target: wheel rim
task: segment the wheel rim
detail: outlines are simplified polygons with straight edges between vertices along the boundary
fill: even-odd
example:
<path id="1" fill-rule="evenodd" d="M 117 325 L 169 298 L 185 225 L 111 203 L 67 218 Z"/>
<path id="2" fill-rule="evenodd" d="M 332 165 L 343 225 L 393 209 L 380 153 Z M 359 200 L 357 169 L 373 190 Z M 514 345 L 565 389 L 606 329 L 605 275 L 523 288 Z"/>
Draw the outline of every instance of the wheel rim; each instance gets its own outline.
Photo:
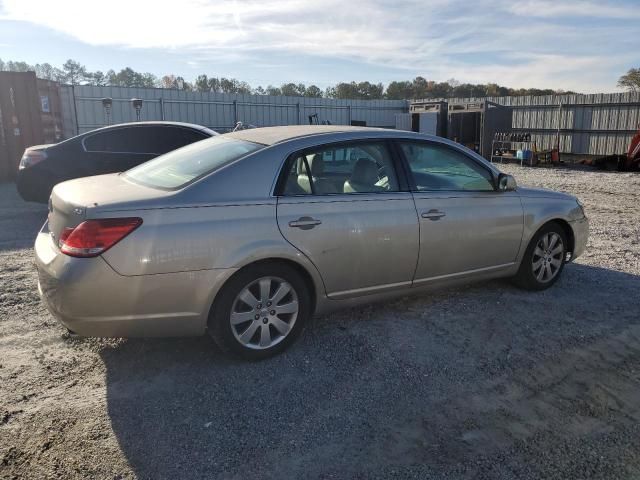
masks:
<path id="1" fill-rule="evenodd" d="M 533 253 L 532 264 L 533 273 L 537 281 L 543 283 L 547 283 L 556 277 L 562 266 L 564 254 L 564 248 L 562 239 L 559 234 L 552 232 L 544 234 L 539 240 Z"/>
<path id="2" fill-rule="evenodd" d="M 246 285 L 236 297 L 233 303 L 230 316 L 231 329 L 238 342 L 247 348 L 258 349 L 266 349 L 274 346 L 286 338 L 292 330 L 297 318 L 299 310 L 298 297 L 294 288 L 287 282 L 281 278 L 268 276 L 260 278 Z"/>

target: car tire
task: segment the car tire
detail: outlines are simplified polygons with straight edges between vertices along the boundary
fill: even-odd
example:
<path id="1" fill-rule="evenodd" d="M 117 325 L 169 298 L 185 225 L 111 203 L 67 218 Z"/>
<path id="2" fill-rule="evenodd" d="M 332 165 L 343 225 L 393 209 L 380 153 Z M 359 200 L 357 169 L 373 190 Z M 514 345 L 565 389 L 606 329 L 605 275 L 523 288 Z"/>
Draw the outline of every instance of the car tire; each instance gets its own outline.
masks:
<path id="1" fill-rule="evenodd" d="M 524 289 L 537 291 L 549 288 L 558 280 L 564 268 L 568 244 L 566 233 L 560 224 L 556 222 L 551 222 L 546 224 L 534 235 L 525 252 L 519 270 L 513 280 L 516 285 Z"/>
<path id="2" fill-rule="evenodd" d="M 305 280 L 295 269 L 287 265 L 278 263 L 264 263 L 244 268 L 231 277 L 218 294 L 208 320 L 208 332 L 223 351 L 230 352 L 249 360 L 258 360 L 280 353 L 293 343 L 300 334 L 311 315 L 311 297 Z"/>

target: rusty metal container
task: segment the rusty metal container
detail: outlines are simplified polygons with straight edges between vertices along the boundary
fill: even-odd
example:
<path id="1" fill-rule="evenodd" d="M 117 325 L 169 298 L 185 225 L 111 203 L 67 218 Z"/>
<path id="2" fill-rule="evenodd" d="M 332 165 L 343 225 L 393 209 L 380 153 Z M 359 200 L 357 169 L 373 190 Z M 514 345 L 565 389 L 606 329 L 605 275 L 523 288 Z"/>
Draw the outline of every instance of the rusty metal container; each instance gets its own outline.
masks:
<path id="1" fill-rule="evenodd" d="M 12 180 L 15 176 L 20 159 L 26 147 L 44 143 L 44 139 L 41 111 L 41 106 L 35 72 L 0 72 L 0 181 Z"/>

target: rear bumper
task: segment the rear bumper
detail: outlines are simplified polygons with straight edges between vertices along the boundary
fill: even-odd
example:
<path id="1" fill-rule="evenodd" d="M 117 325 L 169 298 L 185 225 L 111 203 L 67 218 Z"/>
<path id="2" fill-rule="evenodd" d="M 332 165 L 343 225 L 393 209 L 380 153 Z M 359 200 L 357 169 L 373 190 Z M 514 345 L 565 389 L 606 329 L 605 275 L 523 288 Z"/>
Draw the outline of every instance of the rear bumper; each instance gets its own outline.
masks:
<path id="1" fill-rule="evenodd" d="M 50 182 L 50 180 L 45 180 L 45 176 L 35 168 L 26 168 L 28 169 L 18 170 L 16 177 L 16 185 L 19 195 L 26 201 L 42 203 L 47 203 L 53 186 Z"/>
<path id="2" fill-rule="evenodd" d="M 112 337 L 201 335 L 205 332 L 208 313 L 217 289 L 236 269 L 222 269 L 137 276 L 122 276 L 115 272 L 101 257 L 91 258 L 74 258 L 61 254 L 45 228 L 38 235 L 35 246 L 40 295 L 50 312 L 65 326 L 76 333 L 85 336 Z"/>
<path id="3" fill-rule="evenodd" d="M 574 250 L 570 260 L 574 260 L 584 253 L 588 241 L 589 231 L 589 222 L 587 218 L 583 217 L 582 219 L 576 220 L 569 222 L 574 234 Z"/>

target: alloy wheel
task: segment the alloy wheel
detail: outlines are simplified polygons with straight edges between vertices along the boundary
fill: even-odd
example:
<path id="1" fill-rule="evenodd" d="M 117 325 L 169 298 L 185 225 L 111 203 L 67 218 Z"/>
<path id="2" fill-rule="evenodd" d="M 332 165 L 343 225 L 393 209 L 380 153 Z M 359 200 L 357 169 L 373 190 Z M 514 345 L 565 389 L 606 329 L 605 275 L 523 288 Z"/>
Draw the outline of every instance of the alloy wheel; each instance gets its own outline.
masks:
<path id="1" fill-rule="evenodd" d="M 238 341 L 245 347 L 255 349 L 268 349 L 281 342 L 291 332 L 298 316 L 299 308 L 298 297 L 293 286 L 281 278 L 268 276 L 253 281 L 244 287 L 236 297 L 233 303 L 229 320 L 233 334 Z"/>
<path id="2" fill-rule="evenodd" d="M 564 247 L 562 239 L 560 235 L 554 232 L 547 232 L 539 240 L 533 253 L 532 262 L 532 270 L 537 282 L 546 283 L 555 278 L 561 268 L 564 257 Z"/>

